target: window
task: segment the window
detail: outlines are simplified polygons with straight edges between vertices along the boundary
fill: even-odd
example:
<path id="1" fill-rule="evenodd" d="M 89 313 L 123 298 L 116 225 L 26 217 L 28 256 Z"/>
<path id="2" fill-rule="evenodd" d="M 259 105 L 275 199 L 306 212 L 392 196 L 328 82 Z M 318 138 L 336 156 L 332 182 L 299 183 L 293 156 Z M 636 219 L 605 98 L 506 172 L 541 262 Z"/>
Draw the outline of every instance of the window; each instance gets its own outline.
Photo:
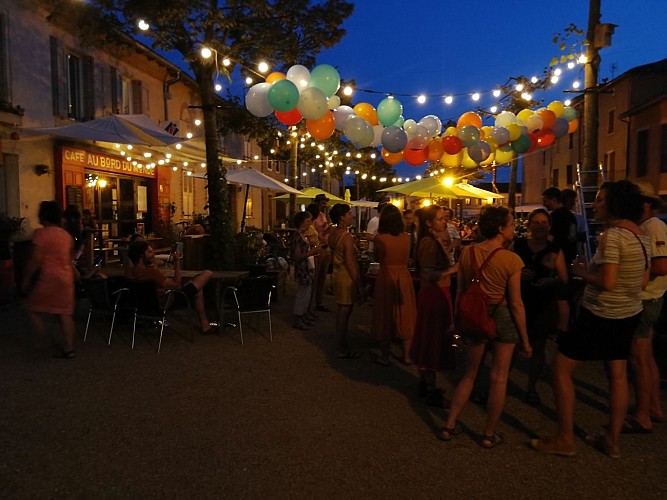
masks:
<path id="1" fill-rule="evenodd" d="M 615 129 L 615 110 L 611 109 L 608 113 L 608 115 L 607 134 L 611 134 L 614 133 Z"/>
<path id="2" fill-rule="evenodd" d="M 636 175 L 639 177 L 647 176 L 649 155 L 649 130 L 642 130 L 637 133 L 636 150 Z"/>
<path id="3" fill-rule="evenodd" d="M 552 186 L 554 187 L 558 187 L 559 185 L 559 169 L 553 169 L 552 172 Z"/>
<path id="4" fill-rule="evenodd" d="M 572 133 L 570 133 L 568 137 L 568 149 L 573 149 L 573 138 L 574 134 Z"/>
<path id="5" fill-rule="evenodd" d="M 546 152 L 542 152 L 542 164 L 545 165 L 546 165 Z"/>
<path id="6" fill-rule="evenodd" d="M 50 37 L 52 93 L 52 105 L 54 115 L 71 118 L 75 120 L 84 120 L 94 118 L 95 108 L 94 69 L 92 57 L 77 54 L 66 51 L 58 39 Z"/>
<path id="7" fill-rule="evenodd" d="M 571 185 L 575 184 L 574 183 L 574 176 L 573 165 L 569 164 L 566 167 L 566 184 Z"/>
<path id="8" fill-rule="evenodd" d="M 611 151 L 607 153 L 607 163 L 605 172 L 605 176 L 610 180 L 613 180 L 615 172 L 615 151 Z"/>
<path id="9" fill-rule="evenodd" d="M 0 103 L 11 103 L 9 88 L 9 78 L 7 50 L 6 40 L 5 17 L 0 13 Z"/>
<path id="10" fill-rule="evenodd" d="M 110 72 L 111 78 L 111 90 L 112 112 L 118 114 L 141 114 L 148 110 L 148 89 L 143 87 L 141 81 L 119 76 L 117 69 L 112 67 Z"/>
<path id="11" fill-rule="evenodd" d="M 661 142 L 660 165 L 660 172 L 664 173 L 667 172 L 667 124 L 661 124 Z"/>
<path id="12" fill-rule="evenodd" d="M 253 212 L 253 201 L 251 197 L 249 197 L 246 202 L 246 218 L 250 218 L 254 217 Z"/>

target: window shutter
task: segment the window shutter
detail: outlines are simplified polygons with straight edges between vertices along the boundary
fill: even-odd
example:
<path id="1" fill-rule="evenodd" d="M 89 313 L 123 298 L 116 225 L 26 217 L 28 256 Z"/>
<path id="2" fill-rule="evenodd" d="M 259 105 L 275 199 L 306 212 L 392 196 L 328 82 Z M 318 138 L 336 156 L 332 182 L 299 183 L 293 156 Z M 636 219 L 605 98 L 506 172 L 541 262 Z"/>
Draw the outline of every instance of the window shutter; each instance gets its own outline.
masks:
<path id="1" fill-rule="evenodd" d="M 111 89 L 111 105 L 112 113 L 116 114 L 120 114 L 120 107 L 118 103 L 119 97 L 118 78 L 117 73 L 117 69 L 114 67 L 110 67 Z"/>
<path id="2" fill-rule="evenodd" d="M 67 115 L 68 103 L 67 72 L 66 69 L 65 56 L 62 45 L 58 39 L 50 36 L 51 69 L 52 89 L 52 106 L 54 115 L 62 117 Z"/>
<path id="3" fill-rule="evenodd" d="M 8 64 L 6 51 L 7 51 L 5 24 L 5 19 L 4 15 L 0 14 L 0 102 L 10 103 L 9 88 Z"/>
<path id="4" fill-rule="evenodd" d="M 132 80 L 132 105 L 131 114 L 139 114 L 143 113 L 142 102 L 142 82 L 139 80 Z"/>
<path id="5" fill-rule="evenodd" d="M 83 107 L 82 120 L 88 120 L 93 119 L 95 114 L 95 101 L 94 78 L 94 66 L 92 57 L 87 56 L 82 58 L 82 67 Z"/>

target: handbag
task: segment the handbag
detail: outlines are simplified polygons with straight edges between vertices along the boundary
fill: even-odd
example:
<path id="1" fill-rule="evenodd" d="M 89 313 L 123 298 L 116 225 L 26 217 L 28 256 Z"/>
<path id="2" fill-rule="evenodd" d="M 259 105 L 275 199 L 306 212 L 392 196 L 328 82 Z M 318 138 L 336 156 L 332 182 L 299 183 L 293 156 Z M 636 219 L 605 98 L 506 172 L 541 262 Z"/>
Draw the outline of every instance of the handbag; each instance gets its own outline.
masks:
<path id="1" fill-rule="evenodd" d="M 461 335 L 477 340 L 494 340 L 497 336 L 496 325 L 489 311 L 489 299 L 486 293 L 482 290 L 480 280 L 481 282 L 482 273 L 495 253 L 504 248 L 500 247 L 493 250 L 487 257 L 478 269 L 475 256 L 474 248 L 470 248 L 471 263 L 473 271 L 473 276 L 472 281 L 465 290 L 460 295 L 457 301 L 456 308 L 456 326 Z"/>

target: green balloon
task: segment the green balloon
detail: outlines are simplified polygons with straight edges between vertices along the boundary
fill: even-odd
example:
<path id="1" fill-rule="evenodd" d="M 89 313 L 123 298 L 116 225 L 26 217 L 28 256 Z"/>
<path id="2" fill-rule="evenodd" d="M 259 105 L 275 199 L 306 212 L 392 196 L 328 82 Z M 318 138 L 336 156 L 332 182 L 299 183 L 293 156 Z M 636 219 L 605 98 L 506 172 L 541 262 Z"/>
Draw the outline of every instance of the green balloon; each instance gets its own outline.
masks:
<path id="1" fill-rule="evenodd" d="M 377 113 L 379 122 L 385 126 L 392 126 L 400 118 L 403 111 L 403 107 L 399 100 L 392 97 L 388 97 L 380 102 L 377 107 Z"/>
<path id="2" fill-rule="evenodd" d="M 531 141 L 529 137 L 525 135 L 521 135 L 520 137 L 510 143 L 513 150 L 520 154 L 525 152 L 529 150 L 531 146 Z"/>
<path id="3" fill-rule="evenodd" d="M 340 87 L 340 76 L 337 70 L 333 66 L 326 64 L 322 64 L 315 67 L 311 72 L 309 86 L 320 89 L 327 97 L 331 97 L 337 92 Z"/>
<path id="4" fill-rule="evenodd" d="M 288 80 L 284 79 L 274 82 L 268 92 L 268 100 L 275 111 L 286 112 L 293 110 L 297 105 L 299 101 L 299 91 L 295 84 Z"/>

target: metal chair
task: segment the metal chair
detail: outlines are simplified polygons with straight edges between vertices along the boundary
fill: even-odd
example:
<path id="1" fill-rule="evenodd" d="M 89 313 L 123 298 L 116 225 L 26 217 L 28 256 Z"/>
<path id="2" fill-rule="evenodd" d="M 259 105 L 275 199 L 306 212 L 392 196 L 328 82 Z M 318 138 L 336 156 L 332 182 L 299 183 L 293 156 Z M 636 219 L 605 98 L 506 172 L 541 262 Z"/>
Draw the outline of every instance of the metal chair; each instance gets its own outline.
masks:
<path id="1" fill-rule="evenodd" d="M 119 305 L 122 294 L 128 289 L 117 286 L 113 287 L 109 278 L 91 277 L 89 278 L 81 278 L 81 282 L 85 296 L 89 299 L 89 308 L 84 337 L 84 343 L 86 340 L 92 314 L 99 313 L 112 316 L 108 342 L 108 345 L 110 345 Z"/>
<path id="2" fill-rule="evenodd" d="M 240 336 L 240 342 L 242 346 L 244 342 L 243 337 L 242 316 L 250 314 L 259 314 L 266 313 L 268 318 L 269 332 L 269 338 L 272 342 L 271 305 L 271 297 L 275 290 L 274 278 L 266 276 L 259 276 L 257 277 L 248 277 L 241 280 L 238 287 L 230 286 L 224 290 L 222 299 L 223 303 L 220 308 L 224 316 L 224 310 L 235 310 L 237 314 Z M 221 324 L 225 324 L 221 317 Z"/>
<path id="3" fill-rule="evenodd" d="M 162 338 L 165 326 L 167 326 L 167 318 L 172 316 L 170 313 L 177 310 L 186 308 L 190 316 L 192 316 L 192 309 L 188 297 L 180 290 L 170 290 L 166 292 L 166 298 L 163 303 L 159 299 L 158 290 L 158 286 L 154 281 L 148 280 L 126 280 L 125 284 L 129 292 L 131 299 L 128 304 L 134 315 L 132 338 L 131 348 L 134 348 L 137 323 L 137 319 L 144 319 L 156 321 L 160 327 L 159 341 L 156 353 L 160 353 Z M 194 329 L 193 322 L 190 320 L 191 337 L 191 341 L 194 341 Z"/>

